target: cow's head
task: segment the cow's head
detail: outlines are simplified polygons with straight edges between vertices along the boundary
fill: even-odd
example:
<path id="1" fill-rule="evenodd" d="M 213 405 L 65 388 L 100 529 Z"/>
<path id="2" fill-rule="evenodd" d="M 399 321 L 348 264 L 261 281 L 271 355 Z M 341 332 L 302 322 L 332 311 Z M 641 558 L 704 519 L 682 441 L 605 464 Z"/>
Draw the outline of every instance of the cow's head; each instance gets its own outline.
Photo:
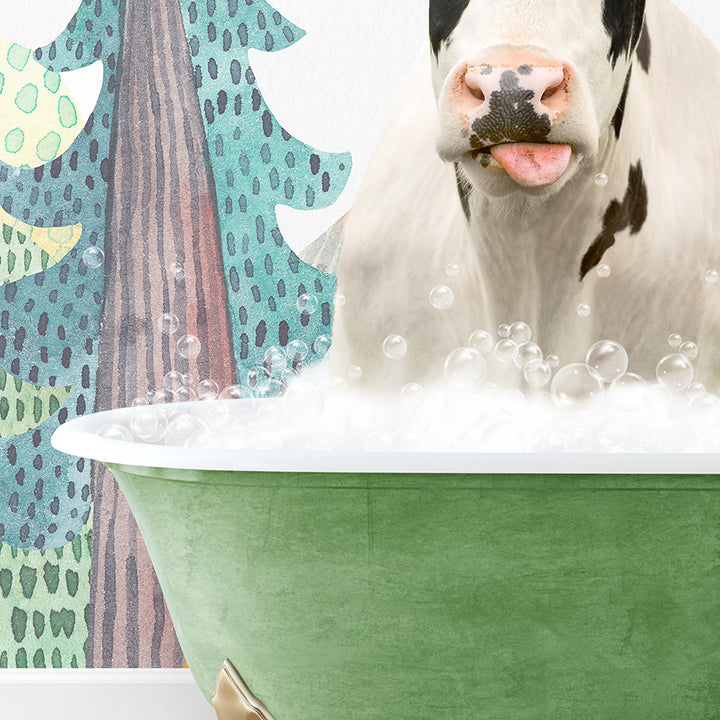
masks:
<path id="1" fill-rule="evenodd" d="M 440 115 L 439 155 L 445 160 L 461 164 L 466 181 L 487 196 L 504 196 L 519 192 L 543 196 L 559 191 L 581 168 L 590 166 L 594 157 L 613 140 L 613 125 L 622 109 L 634 51 L 642 35 L 646 0 L 430 0 L 430 34 L 433 56 L 433 83 Z"/>

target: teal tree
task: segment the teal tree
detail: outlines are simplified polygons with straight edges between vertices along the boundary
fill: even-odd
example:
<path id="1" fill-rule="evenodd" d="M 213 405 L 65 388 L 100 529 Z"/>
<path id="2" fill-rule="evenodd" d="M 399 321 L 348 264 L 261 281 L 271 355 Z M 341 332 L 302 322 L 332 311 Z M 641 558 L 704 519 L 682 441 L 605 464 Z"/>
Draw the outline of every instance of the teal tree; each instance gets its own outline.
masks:
<path id="1" fill-rule="evenodd" d="M 286 244 L 277 224 L 275 208 L 279 204 L 306 210 L 324 208 L 336 201 L 349 177 L 351 162 L 349 153 L 323 153 L 297 140 L 281 126 L 266 105 L 248 58 L 248 50 L 281 51 L 301 39 L 305 33 L 287 20 L 264 0 L 182 0 L 183 12 L 215 185 L 235 358 L 239 381 L 267 361 L 267 351 L 274 346 L 286 347 L 290 341 L 301 340 L 309 349 L 309 360 L 318 359 L 326 352 L 331 327 L 335 277 L 305 265 Z"/>

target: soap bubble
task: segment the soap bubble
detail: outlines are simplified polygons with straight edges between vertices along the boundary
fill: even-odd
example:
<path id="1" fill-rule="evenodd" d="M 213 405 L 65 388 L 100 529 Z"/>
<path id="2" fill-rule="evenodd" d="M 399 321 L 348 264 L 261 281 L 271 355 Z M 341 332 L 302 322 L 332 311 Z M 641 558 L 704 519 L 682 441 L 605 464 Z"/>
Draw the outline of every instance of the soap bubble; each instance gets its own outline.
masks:
<path id="1" fill-rule="evenodd" d="M 518 352 L 518 346 L 511 340 L 507 338 L 500 340 L 495 346 L 494 351 L 495 357 L 502 363 L 507 364 L 513 362 Z"/>
<path id="2" fill-rule="evenodd" d="M 560 361 L 560 357 L 556 354 L 549 354 L 545 359 L 548 364 L 550 368 L 555 368 L 559 367 Z"/>
<path id="3" fill-rule="evenodd" d="M 119 423 L 106 423 L 99 428 L 96 432 L 97 436 L 107 439 L 121 441 L 132 442 L 134 438 L 132 432 L 125 426 Z"/>
<path id="4" fill-rule="evenodd" d="M 499 407 L 502 413 L 512 416 L 519 416 L 525 406 L 525 396 L 520 390 L 514 389 L 510 389 L 502 392 L 499 402 Z"/>
<path id="5" fill-rule="evenodd" d="M 671 347 L 676 348 L 680 347 L 682 343 L 682 338 L 679 334 L 675 333 L 668 336 L 668 343 Z"/>
<path id="6" fill-rule="evenodd" d="M 178 330 L 180 323 L 179 318 L 175 315 L 171 313 L 165 313 L 157 319 L 157 325 L 159 330 L 162 334 L 169 335 L 173 334 Z"/>
<path id="7" fill-rule="evenodd" d="M 270 380 L 270 373 L 268 369 L 263 366 L 255 366 L 246 372 L 246 384 L 254 393 Z"/>
<path id="8" fill-rule="evenodd" d="M 581 317 L 588 317 L 591 313 L 591 309 L 590 305 L 584 303 L 577 306 L 577 314 Z"/>
<path id="9" fill-rule="evenodd" d="M 447 285 L 437 285 L 430 291 L 429 298 L 430 304 L 435 308 L 439 310 L 445 310 L 452 306 L 454 299 L 454 293 Z"/>
<path id="10" fill-rule="evenodd" d="M 215 433 L 205 428 L 198 428 L 191 433 L 185 440 L 184 445 L 186 448 L 197 449 L 217 449 L 222 447 L 222 441 Z"/>
<path id="11" fill-rule="evenodd" d="M 137 397 L 133 399 L 130 405 L 132 407 L 137 407 L 148 406 L 149 404 L 147 397 Z"/>
<path id="12" fill-rule="evenodd" d="M 171 274 L 177 282 L 181 282 L 185 277 L 185 272 L 181 263 L 174 262 L 169 265 L 169 270 Z"/>
<path id="13" fill-rule="evenodd" d="M 183 373 L 177 370 L 171 370 L 163 376 L 163 387 L 167 390 L 174 392 L 185 385 Z"/>
<path id="14" fill-rule="evenodd" d="M 532 332 L 529 326 L 523 322 L 514 322 L 510 327 L 507 337 L 513 341 L 516 345 L 521 346 L 524 344 L 529 342 L 532 336 Z"/>
<path id="15" fill-rule="evenodd" d="M 326 385 L 326 391 L 330 397 L 344 397 L 348 390 L 348 383 L 342 376 L 331 376 Z"/>
<path id="16" fill-rule="evenodd" d="M 556 405 L 565 410 L 584 412 L 596 405 L 602 397 L 603 391 L 603 385 L 602 381 L 591 368 L 584 364 L 574 363 L 561 368 L 556 374 L 551 385 L 551 394 Z"/>
<path id="17" fill-rule="evenodd" d="M 679 349 L 680 353 L 686 358 L 691 361 L 697 358 L 699 351 L 698 346 L 694 342 L 688 341 L 684 341 L 681 345 Z"/>
<path id="18" fill-rule="evenodd" d="M 533 387 L 537 388 L 545 386 L 552 376 L 552 370 L 547 362 L 540 359 L 529 361 L 524 367 L 523 374 L 526 382 Z"/>
<path id="19" fill-rule="evenodd" d="M 596 174 L 594 180 L 595 184 L 599 187 L 603 187 L 607 185 L 609 180 L 608 175 L 602 172 Z"/>
<path id="20" fill-rule="evenodd" d="M 325 355 L 329 349 L 331 345 L 331 337 L 325 334 L 322 334 L 316 338 L 313 342 L 311 347 L 313 352 L 318 355 Z"/>
<path id="21" fill-rule="evenodd" d="M 173 439 L 182 440 L 191 434 L 196 428 L 195 420 L 189 412 L 177 412 L 169 417 L 167 423 L 167 437 Z"/>
<path id="22" fill-rule="evenodd" d="M 338 292 L 335 296 L 334 302 L 336 307 L 341 307 L 345 305 L 346 303 L 346 296 L 343 294 Z"/>
<path id="23" fill-rule="evenodd" d="M 360 379 L 362 377 L 363 371 L 361 367 L 357 365 L 351 365 L 348 370 L 348 374 L 351 379 L 356 380 Z"/>
<path id="24" fill-rule="evenodd" d="M 274 377 L 270 377 L 268 380 L 255 389 L 254 394 L 257 399 L 269 398 L 274 398 L 282 394 L 284 388 L 282 382 Z"/>
<path id="25" fill-rule="evenodd" d="M 211 379 L 207 379 L 201 381 L 198 385 L 197 396 L 199 400 L 213 400 L 217 398 L 219 394 L 219 387 L 218 383 Z"/>
<path id="26" fill-rule="evenodd" d="M 139 407 L 132 415 L 129 423 L 130 429 L 137 439 L 146 442 L 155 442 L 161 439 L 165 431 L 165 422 L 159 410 L 151 407 Z"/>
<path id="27" fill-rule="evenodd" d="M 425 392 L 421 385 L 414 383 L 408 383 L 400 391 L 402 402 L 408 409 L 415 410 L 420 406 L 423 400 Z"/>
<path id="28" fill-rule="evenodd" d="M 450 277 L 457 277 L 460 272 L 460 266 L 455 263 L 448 263 L 446 266 L 446 274 Z"/>
<path id="29" fill-rule="evenodd" d="M 287 343 L 285 349 L 285 353 L 289 361 L 293 364 L 298 361 L 303 361 L 307 358 L 309 351 L 307 344 L 301 340 L 297 339 Z"/>
<path id="30" fill-rule="evenodd" d="M 304 293 L 299 295 L 296 304 L 297 309 L 302 313 L 313 314 L 318 308 L 319 302 L 316 296 L 314 296 Z"/>
<path id="31" fill-rule="evenodd" d="M 668 390 L 673 391 L 678 391 L 686 389 L 693 380 L 694 372 L 694 368 L 688 359 L 684 356 L 680 354 L 670 354 L 661 359 L 656 368 L 656 376 L 660 384 Z"/>
<path id="32" fill-rule="evenodd" d="M 692 399 L 697 396 L 705 394 L 706 390 L 705 386 L 701 383 L 695 382 L 689 385 L 686 392 L 687 392 L 688 398 Z"/>
<path id="33" fill-rule="evenodd" d="M 188 334 L 181 337 L 177 340 L 176 347 L 176 352 L 182 357 L 186 359 L 193 360 L 197 358 L 201 350 L 201 343 L 199 339 L 192 335 Z"/>
<path id="34" fill-rule="evenodd" d="M 399 335 L 390 335 L 383 341 L 383 352 L 388 359 L 397 360 L 403 358 L 407 351 L 407 343 L 405 339 Z"/>
<path id="35" fill-rule="evenodd" d="M 499 325 L 497 329 L 497 333 L 500 338 L 508 338 L 511 332 L 510 325 L 504 323 Z"/>
<path id="36" fill-rule="evenodd" d="M 647 385 L 646 381 L 640 376 L 634 373 L 625 372 L 616 378 L 612 383 L 610 390 L 613 403 L 622 410 L 629 411 L 635 410 L 643 406 Z"/>
<path id="37" fill-rule="evenodd" d="M 716 284 L 720 278 L 718 271 L 714 270 L 709 270 L 704 274 L 705 281 L 709 284 Z"/>
<path id="38" fill-rule="evenodd" d="M 95 246 L 90 246 L 83 251 L 82 260 L 88 268 L 97 268 L 103 265 L 105 258 L 104 251 Z"/>
<path id="39" fill-rule="evenodd" d="M 188 386 L 184 385 L 175 392 L 175 396 L 178 402 L 187 402 L 194 401 L 197 397 L 194 389 Z"/>
<path id="40" fill-rule="evenodd" d="M 454 350 L 447 356 L 444 366 L 444 373 L 447 380 L 452 386 L 462 390 L 472 390 L 478 388 L 484 379 L 486 372 L 486 363 L 481 353 L 471 348 L 463 347 Z"/>
<path id="41" fill-rule="evenodd" d="M 476 350 L 484 355 L 490 352 L 493 347 L 493 338 L 487 331 L 481 330 L 477 330 L 472 333 L 469 339 L 469 346 L 475 350 Z"/>
<path id="42" fill-rule="evenodd" d="M 287 391 L 284 396 L 284 406 L 287 410 L 289 419 L 294 422 L 300 422 L 304 423 L 321 414 L 324 407 L 324 395 L 314 383 L 305 380 L 300 377 L 292 382 L 288 387 Z"/>
<path id="43" fill-rule="evenodd" d="M 523 370 L 529 363 L 543 360 L 543 353 L 539 346 L 533 342 L 525 342 L 524 344 L 520 345 L 513 359 L 515 364 L 518 369 Z"/>
<path id="44" fill-rule="evenodd" d="M 624 348 L 617 342 L 610 340 L 602 340 L 592 345 L 586 355 L 585 361 L 588 366 L 593 369 L 604 382 L 612 382 L 621 375 L 627 371 L 628 365 L 628 355 Z"/>
<path id="45" fill-rule="evenodd" d="M 598 266 L 596 270 L 597 275 L 602 278 L 608 278 L 611 274 L 611 267 L 607 264 L 603 263 Z"/>
<path id="46" fill-rule="evenodd" d="M 263 365 L 271 376 L 277 376 L 282 374 L 287 368 L 288 360 L 284 352 L 278 346 L 272 346 L 265 351 L 263 361 Z"/>
<path id="47" fill-rule="evenodd" d="M 248 391 L 240 385 L 236 384 L 232 384 L 223 388 L 218 397 L 223 400 L 227 400 L 240 399 L 249 397 Z"/>

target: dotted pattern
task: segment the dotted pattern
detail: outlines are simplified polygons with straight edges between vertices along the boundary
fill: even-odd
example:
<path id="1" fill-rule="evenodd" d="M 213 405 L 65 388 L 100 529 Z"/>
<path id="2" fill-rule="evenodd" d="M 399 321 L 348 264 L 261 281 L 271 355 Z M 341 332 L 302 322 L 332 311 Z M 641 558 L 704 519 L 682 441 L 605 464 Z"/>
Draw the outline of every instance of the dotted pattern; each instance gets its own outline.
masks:
<path id="1" fill-rule="evenodd" d="M 88 635 L 89 599 L 92 529 L 86 528 L 68 546 L 48 551 L 27 551 L 0 543 L 0 640 L 0 668 L 84 667 Z"/>
<path id="2" fill-rule="evenodd" d="M 191 2 L 181 2 L 216 189 L 235 356 L 241 381 L 250 369 L 263 364 L 267 349 L 301 338 L 311 347 L 318 336 L 330 333 L 335 278 L 301 262 L 285 243 L 277 225 L 275 210 L 277 204 L 308 210 L 329 206 L 339 197 L 351 170 L 350 154 L 322 153 L 300 142 L 283 129 L 266 106 L 247 57 L 251 48 L 269 52 L 285 49 L 305 34 L 263 0 L 207 0 Z M 317 311 L 298 310 L 298 297 L 306 293 L 317 300 Z M 326 343 L 315 345 L 316 358 L 325 353 Z"/>
<path id="3" fill-rule="evenodd" d="M 43 271 L 0 287 L 0 368 L 22 381 L 49 388 L 74 387 L 63 407 L 42 424 L 20 436 L 0 439 L 0 541 L 17 547 L 48 550 L 71 542 L 85 525 L 90 511 L 90 465 L 82 459 L 72 458 L 51 448 L 50 434 L 61 423 L 94 409 L 98 340 L 104 289 L 104 267 L 89 269 L 82 261 L 83 252 L 90 246 L 104 248 L 105 212 L 110 165 L 108 160 L 120 33 L 120 0 L 83 0 L 64 33 L 49 45 L 34 51 L 32 58 L 42 66 L 57 73 L 103 62 L 104 82 L 94 111 L 70 147 L 53 161 L 35 168 L 14 168 L 0 162 L 0 207 L 15 219 L 42 228 L 82 225 L 82 237 L 61 261 Z M 5 120 L 0 117 L 0 135 Z"/>
<path id="4" fill-rule="evenodd" d="M 53 160 L 68 148 L 82 128 L 83 122 L 78 110 L 59 74 L 45 68 L 33 59 L 29 48 L 0 39 L 0 116 L 2 120 L 0 131 L 0 160 L 11 165 L 33 168 Z"/>

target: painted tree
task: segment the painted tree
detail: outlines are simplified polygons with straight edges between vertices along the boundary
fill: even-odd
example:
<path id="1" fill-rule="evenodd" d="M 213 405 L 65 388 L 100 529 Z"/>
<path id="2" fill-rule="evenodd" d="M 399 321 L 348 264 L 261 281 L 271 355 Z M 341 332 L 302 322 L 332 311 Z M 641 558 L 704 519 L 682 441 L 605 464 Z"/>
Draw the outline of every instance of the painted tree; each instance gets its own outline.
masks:
<path id="1" fill-rule="evenodd" d="M 328 348 L 325 339 L 330 331 L 335 278 L 301 262 L 285 243 L 276 222 L 275 208 L 278 203 L 306 211 L 329 206 L 339 197 L 351 170 L 350 154 L 323 153 L 294 138 L 278 122 L 265 103 L 248 58 L 251 49 L 269 52 L 281 51 L 301 39 L 304 33 L 263 0 L 183 0 L 184 19 L 215 182 L 235 358 L 240 381 L 255 367 L 262 365 L 271 346 L 285 347 L 291 339 L 303 340 L 317 358 Z"/>
<path id="2" fill-rule="evenodd" d="M 83 0 L 64 32 L 53 43 L 33 51 L 8 42 L 1 46 L 0 137 L 0 195 L 2 234 L 0 245 L 0 541 L 0 586 L 12 628 L 7 628 L 5 614 L 0 620 L 0 642 L 13 644 L 0 649 L 0 665 L 85 665 L 88 580 L 70 583 L 71 604 L 53 583 L 54 566 L 69 577 L 88 578 L 90 553 L 81 551 L 73 561 L 59 562 L 68 543 L 87 548 L 90 542 L 90 468 L 85 462 L 54 451 L 49 438 L 58 424 L 93 409 L 95 398 L 95 370 L 104 281 L 102 267 L 109 152 L 119 34 L 120 0 Z M 93 112 L 84 119 L 63 82 L 63 73 L 100 63 L 104 80 Z M 46 655 L 30 648 L 39 638 L 59 637 L 61 631 L 67 641 Z M 35 605 L 33 632 L 22 633 L 26 603 Z M 50 584 L 31 580 L 46 566 Z M 54 627 L 47 634 L 41 617 Z"/>

